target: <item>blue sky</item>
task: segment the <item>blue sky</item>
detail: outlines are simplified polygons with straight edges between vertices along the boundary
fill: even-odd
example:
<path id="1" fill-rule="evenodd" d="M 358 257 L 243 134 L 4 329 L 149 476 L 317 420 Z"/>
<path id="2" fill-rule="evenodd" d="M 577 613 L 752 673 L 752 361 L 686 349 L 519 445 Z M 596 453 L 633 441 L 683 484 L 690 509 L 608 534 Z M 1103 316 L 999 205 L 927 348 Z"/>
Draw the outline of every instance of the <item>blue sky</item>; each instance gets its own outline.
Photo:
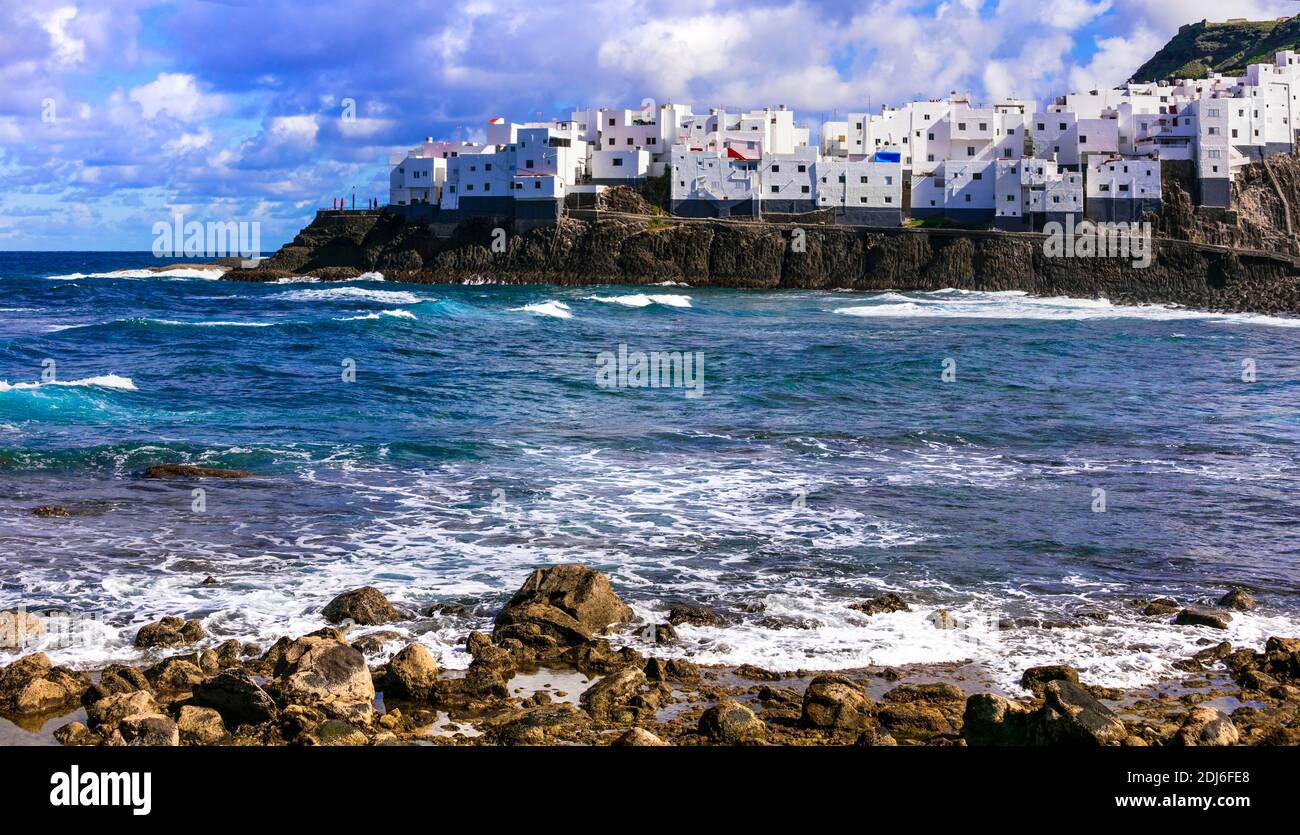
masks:
<path id="1" fill-rule="evenodd" d="M 182 0 L 13 0 L 0 13 L 0 249 L 150 249 L 153 224 L 182 212 L 186 220 L 259 221 L 265 251 L 286 241 L 336 194 L 385 195 L 387 156 L 424 138 L 476 138 L 488 118 L 499 115 L 521 121 L 585 105 L 638 106 L 644 98 L 743 108 L 786 103 L 812 124 L 831 114 L 961 90 L 983 101 L 1011 94 L 1039 100 L 1069 90 L 1121 83 L 1185 22 L 1236 17 L 1262 19 L 1300 11 L 1287 0 L 786 0 L 566 0 L 317 0 Z M 343 118 L 349 99 L 356 119 Z"/>

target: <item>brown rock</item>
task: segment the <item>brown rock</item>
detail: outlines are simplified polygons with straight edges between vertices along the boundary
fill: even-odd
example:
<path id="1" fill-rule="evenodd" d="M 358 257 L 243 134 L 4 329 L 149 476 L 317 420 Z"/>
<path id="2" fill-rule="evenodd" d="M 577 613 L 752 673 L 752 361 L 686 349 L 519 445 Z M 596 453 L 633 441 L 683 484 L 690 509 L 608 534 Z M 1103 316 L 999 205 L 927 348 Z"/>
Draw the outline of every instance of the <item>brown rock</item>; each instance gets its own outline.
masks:
<path id="1" fill-rule="evenodd" d="M 1201 626 L 1220 629 L 1226 629 L 1233 618 L 1227 611 L 1205 607 L 1191 606 L 1181 610 L 1174 621 L 1176 625 L 1188 625 Z"/>
<path id="2" fill-rule="evenodd" d="M 600 679 L 580 695 L 580 704 L 594 719 L 618 723 L 632 723 L 653 715 L 659 704 L 658 692 L 650 687 L 644 673 L 635 667 L 627 667 Z"/>
<path id="3" fill-rule="evenodd" d="M 203 639 L 207 635 L 198 620 L 187 620 L 169 615 L 156 622 L 144 625 L 137 633 L 134 644 L 138 648 L 183 646 L 195 643 Z"/>
<path id="4" fill-rule="evenodd" d="M 1149 602 L 1143 609 L 1143 614 L 1147 616 L 1165 616 L 1174 614 L 1179 611 L 1180 607 L 1176 601 L 1170 598 L 1164 597 Z"/>
<path id="5" fill-rule="evenodd" d="M 345 643 L 330 637 L 305 636 L 296 640 L 286 647 L 279 662 L 274 668 L 277 685 L 287 700 L 310 704 L 317 702 L 372 702 L 375 696 L 373 682 L 363 655 L 357 650 Z"/>
<path id="6" fill-rule="evenodd" d="M 401 615 L 378 589 L 369 586 L 341 593 L 322 609 L 322 614 L 330 623 L 342 623 L 349 620 L 358 625 L 378 625 L 399 620 Z"/>
<path id="7" fill-rule="evenodd" d="M 895 593 L 888 593 L 852 604 L 848 607 L 868 615 L 873 615 L 903 611 L 910 611 L 910 607 L 902 597 Z"/>
<path id="8" fill-rule="evenodd" d="M 622 602 L 613 591 L 605 575 L 580 564 L 561 564 L 548 568 L 535 570 L 511 599 L 503 612 L 529 604 L 543 604 L 557 608 L 569 615 L 587 631 L 594 634 L 602 631 L 608 626 L 629 621 L 633 614 L 631 608 Z"/>
<path id="9" fill-rule="evenodd" d="M 698 724 L 698 731 L 700 735 L 720 743 L 730 745 L 762 744 L 766 737 L 766 726 L 748 707 L 729 699 L 722 699 L 703 713 Z"/>
<path id="10" fill-rule="evenodd" d="M 1079 684 L 1079 675 L 1076 669 L 1067 665 L 1050 665 L 1027 668 L 1022 675 L 1021 686 L 1041 698 L 1047 683 L 1051 681 L 1060 680 L 1068 681 L 1075 684 Z"/>
<path id="11" fill-rule="evenodd" d="M 427 698 L 434 688 L 440 670 L 429 650 L 420 644 L 414 642 L 396 654 L 388 665 L 388 679 L 385 692 L 400 698 L 423 699 Z"/>
<path id="12" fill-rule="evenodd" d="M 145 675 L 155 688 L 161 691 L 187 691 L 206 678 L 204 671 L 191 662 L 175 658 L 168 658 L 145 670 Z"/>
<path id="13" fill-rule="evenodd" d="M 52 505 L 45 505 L 36 507 L 32 510 L 32 514 L 38 517 L 47 518 L 69 518 L 70 515 L 66 509 L 60 506 Z"/>
<path id="14" fill-rule="evenodd" d="M 725 621 L 721 615 L 710 609 L 702 607 L 686 606 L 672 606 L 669 612 L 668 621 L 670 625 L 677 626 L 685 624 L 693 626 L 716 627 L 724 625 Z"/>
<path id="15" fill-rule="evenodd" d="M 159 714 L 138 714 L 122 718 L 117 728 L 129 746 L 178 746 L 180 742 L 179 730 L 176 723 L 167 716 Z"/>
<path id="16" fill-rule="evenodd" d="M 1224 595 L 1218 600 L 1218 605 L 1223 608 L 1232 609 L 1240 611 L 1249 611 L 1256 608 L 1256 602 L 1252 596 L 1244 590 L 1239 588 L 1234 588 Z"/>
<path id="17" fill-rule="evenodd" d="M 114 730 L 127 716 L 152 715 L 160 713 L 158 704 L 147 690 L 111 695 L 86 707 L 88 725 L 93 729 Z"/>
<path id="18" fill-rule="evenodd" d="M 861 686 L 843 676 L 832 674 L 826 674 L 814 678 L 808 686 L 803 697 L 801 723 L 806 727 L 834 730 L 860 730 L 870 722 L 872 705 Z"/>
<path id="19" fill-rule="evenodd" d="M 194 687 L 190 702 L 196 706 L 213 708 L 234 726 L 243 723 L 256 724 L 272 720 L 276 714 L 276 706 L 270 695 L 261 688 L 245 670 L 229 669 L 207 679 Z"/>
<path id="20" fill-rule="evenodd" d="M 1177 746 L 1233 746 L 1239 743 L 1239 732 L 1229 717 L 1210 707 L 1204 706 L 1192 709 L 1184 718 L 1183 724 L 1169 744 Z"/>
<path id="21" fill-rule="evenodd" d="M 641 728 L 632 728 L 616 739 L 611 745 L 622 747 L 665 747 L 670 745 L 654 734 Z"/>
<path id="22" fill-rule="evenodd" d="M 183 705 L 180 710 L 177 722 L 181 741 L 191 745 L 215 745 L 223 741 L 227 736 L 227 730 L 219 712 L 210 708 L 191 705 Z"/>

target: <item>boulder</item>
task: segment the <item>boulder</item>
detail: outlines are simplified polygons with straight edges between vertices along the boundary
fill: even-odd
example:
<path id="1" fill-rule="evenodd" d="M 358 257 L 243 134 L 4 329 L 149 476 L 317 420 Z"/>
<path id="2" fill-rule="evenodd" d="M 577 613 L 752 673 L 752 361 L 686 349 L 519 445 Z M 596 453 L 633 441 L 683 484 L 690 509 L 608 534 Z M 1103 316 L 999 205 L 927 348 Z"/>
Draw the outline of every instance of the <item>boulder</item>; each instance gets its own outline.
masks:
<path id="1" fill-rule="evenodd" d="M 713 741 L 729 745 L 762 744 L 766 737 L 766 726 L 748 707 L 729 699 L 722 699 L 703 713 L 699 720 L 698 727 L 699 734 Z"/>
<path id="2" fill-rule="evenodd" d="M 233 725 L 244 724 L 257 724 L 275 719 L 276 706 L 269 694 L 259 686 L 245 670 L 225 670 L 195 686 L 192 692 L 191 703 L 196 706 L 212 708 Z"/>
<path id="3" fill-rule="evenodd" d="M 1244 590 L 1239 588 L 1234 588 L 1220 598 L 1217 603 L 1218 606 L 1228 609 L 1232 609 L 1240 611 L 1249 611 L 1255 609 L 1257 604 L 1253 596 Z"/>
<path id="4" fill-rule="evenodd" d="M 183 646 L 193 644 L 204 638 L 206 634 L 201 624 L 196 620 L 187 620 L 169 615 L 156 622 L 144 625 L 137 633 L 134 644 L 138 648 Z"/>
<path id="5" fill-rule="evenodd" d="M 177 723 L 163 714 L 137 714 L 123 718 L 118 725 L 118 731 L 129 746 L 177 746 L 181 743 Z"/>
<path id="6" fill-rule="evenodd" d="M 32 509 L 31 513 L 35 516 L 42 518 L 69 518 L 70 514 L 64 507 L 55 505 L 42 505 Z"/>
<path id="7" fill-rule="evenodd" d="M 946 630 L 958 628 L 959 624 L 956 618 L 947 609 L 941 608 L 931 613 L 926 620 L 937 629 Z"/>
<path id="8" fill-rule="evenodd" d="M 1109 746 L 1122 744 L 1129 732 L 1111 710 L 1096 699 L 1080 685 L 1064 680 L 1049 681 L 1044 688 L 1045 701 L 1036 720 L 1031 743 L 1053 745 Z"/>
<path id="9" fill-rule="evenodd" d="M 348 644 L 330 637 L 308 635 L 298 639 L 285 647 L 281 658 L 274 668 L 277 685 L 288 701 L 305 703 L 326 702 L 371 702 L 375 696 L 373 682 L 363 655 Z"/>
<path id="10" fill-rule="evenodd" d="M 1023 746 L 1029 743 L 1034 716 L 1033 711 L 1000 695 L 989 693 L 974 694 L 967 699 L 962 719 L 962 736 L 970 746 Z"/>
<path id="11" fill-rule="evenodd" d="M 396 654 L 388 664 L 388 677 L 385 687 L 386 693 L 401 698 L 426 699 L 432 691 L 437 680 L 439 668 L 431 653 L 421 644 L 413 643 Z"/>
<path id="12" fill-rule="evenodd" d="M 238 665 L 242 653 L 242 646 L 238 640 L 230 639 L 221 643 L 215 650 L 219 667 L 224 669 Z"/>
<path id="13" fill-rule="evenodd" d="M 493 636 L 497 642 L 513 639 L 543 652 L 550 652 L 591 642 L 593 634 L 575 618 L 560 608 L 543 603 L 525 603 L 507 608 L 497 616 Z"/>
<path id="14" fill-rule="evenodd" d="M 220 713 L 211 708 L 189 705 L 185 705 L 181 707 L 177 721 L 181 742 L 192 745 L 216 745 L 227 737 L 227 730 Z"/>
<path id="15" fill-rule="evenodd" d="M 1232 615 L 1225 610 L 1194 606 L 1181 609 L 1174 621 L 1176 625 L 1188 625 L 1201 626 L 1220 629 L 1226 629 L 1232 619 Z"/>
<path id="16" fill-rule="evenodd" d="M 614 723 L 632 723 L 653 715 L 659 704 L 658 692 L 650 687 L 645 674 L 637 667 L 626 667 L 599 680 L 581 694 L 579 700 L 583 708 L 595 719 Z"/>
<path id="17" fill-rule="evenodd" d="M 45 629 L 42 619 L 38 616 L 20 609 L 0 611 L 0 649 L 9 650 L 20 650 L 38 640 L 44 633 Z"/>
<path id="18" fill-rule="evenodd" d="M 1219 711 L 1207 706 L 1193 708 L 1185 717 L 1182 725 L 1168 744 L 1175 746 L 1234 746 L 1240 742 L 1239 732 L 1230 718 Z"/>
<path id="19" fill-rule="evenodd" d="M 1179 611 L 1180 607 L 1176 601 L 1168 597 L 1164 597 L 1149 602 L 1143 609 L 1143 614 L 1147 616 L 1165 616 L 1174 614 Z"/>
<path id="20" fill-rule="evenodd" d="M 401 615 L 378 589 L 368 586 L 341 593 L 322 609 L 322 614 L 329 622 L 338 624 L 349 620 L 357 625 L 378 625 L 399 620 Z"/>
<path id="21" fill-rule="evenodd" d="M 155 688 L 161 691 L 186 691 L 204 680 L 206 676 L 203 670 L 194 663 L 176 658 L 169 658 L 156 664 L 145 671 L 145 675 Z"/>
<path id="22" fill-rule="evenodd" d="M 64 746 L 92 746 L 100 744 L 101 738 L 80 722 L 72 721 L 53 731 L 53 737 Z"/>
<path id="23" fill-rule="evenodd" d="M 622 747 L 663 747 L 670 745 L 656 735 L 641 728 L 632 728 L 616 739 L 611 745 Z"/>
<path id="24" fill-rule="evenodd" d="M 756 681 L 776 682 L 782 679 L 782 674 L 751 664 L 743 664 L 735 668 L 734 673 L 738 677 Z"/>
<path id="25" fill-rule="evenodd" d="M 859 730 L 867 726 L 871 718 L 872 703 L 861 686 L 843 676 L 832 674 L 825 674 L 812 679 L 805 692 L 802 703 L 801 723 L 806 727 L 833 730 Z"/>
<path id="26" fill-rule="evenodd" d="M 36 653 L 18 659 L 0 671 L 0 710 L 20 715 L 41 713 L 58 709 L 76 703 L 89 688 L 89 681 L 83 674 L 74 672 L 64 667 L 54 667 L 45 653 Z"/>
<path id="27" fill-rule="evenodd" d="M 724 625 L 726 621 L 722 616 L 713 610 L 703 607 L 679 605 L 670 608 L 668 619 L 669 625 L 678 626 L 685 624 L 693 626 L 716 627 Z"/>
<path id="28" fill-rule="evenodd" d="M 86 706 L 87 723 L 92 729 L 113 731 L 127 716 L 152 715 L 160 713 L 159 706 L 152 695 L 147 690 L 112 695 Z"/>
<path id="29" fill-rule="evenodd" d="M 957 686 L 947 683 L 926 683 L 899 686 L 885 693 L 876 712 L 877 723 L 887 731 L 885 735 L 894 740 L 910 740 L 925 741 L 937 735 L 956 735 L 960 729 L 966 700 L 965 694 Z"/>
<path id="30" fill-rule="evenodd" d="M 1021 686 L 1028 690 L 1038 697 L 1042 697 L 1046 684 L 1051 681 L 1062 680 L 1076 684 L 1080 681 L 1077 669 L 1067 665 L 1049 665 L 1027 668 L 1022 675 Z"/>
<path id="31" fill-rule="evenodd" d="M 891 613 L 901 611 L 910 611 L 910 607 L 902 597 L 895 593 L 887 593 L 853 604 L 848 607 L 871 616 L 884 613 Z"/>
<path id="32" fill-rule="evenodd" d="M 535 569 L 507 604 L 502 614 L 519 607 L 540 604 L 556 608 L 569 615 L 586 631 L 593 634 L 598 633 L 612 625 L 630 621 L 633 615 L 632 609 L 622 602 L 613 591 L 605 575 L 580 564 L 561 564 L 549 568 Z"/>
<path id="33" fill-rule="evenodd" d="M 83 696 L 83 703 L 89 704 L 111 695 L 151 689 L 151 685 L 144 673 L 137 668 L 121 664 L 111 664 L 103 671 L 99 681 L 92 685 Z"/>

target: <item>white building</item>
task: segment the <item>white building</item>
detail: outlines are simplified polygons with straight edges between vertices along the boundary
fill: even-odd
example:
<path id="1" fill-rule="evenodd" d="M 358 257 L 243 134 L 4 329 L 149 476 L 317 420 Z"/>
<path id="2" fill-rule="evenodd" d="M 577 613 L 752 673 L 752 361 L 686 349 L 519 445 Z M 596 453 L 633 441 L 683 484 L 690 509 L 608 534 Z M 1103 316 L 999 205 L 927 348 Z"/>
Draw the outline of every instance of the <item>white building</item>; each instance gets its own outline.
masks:
<path id="1" fill-rule="evenodd" d="M 1048 222 L 1065 222 L 1067 217 L 1073 217 L 1076 222 L 1083 217 L 1085 202 L 1083 174 L 1062 169 L 1055 161 L 1034 158 L 1015 160 L 998 160 L 995 164 L 995 208 L 994 227 L 1012 231 L 1038 231 Z"/>
<path id="2" fill-rule="evenodd" d="M 1097 155 L 1088 158 L 1086 164 L 1086 217 L 1091 220 L 1128 222 L 1139 221 L 1145 212 L 1159 212 L 1161 201 L 1161 168 L 1159 160 L 1113 155 Z"/>

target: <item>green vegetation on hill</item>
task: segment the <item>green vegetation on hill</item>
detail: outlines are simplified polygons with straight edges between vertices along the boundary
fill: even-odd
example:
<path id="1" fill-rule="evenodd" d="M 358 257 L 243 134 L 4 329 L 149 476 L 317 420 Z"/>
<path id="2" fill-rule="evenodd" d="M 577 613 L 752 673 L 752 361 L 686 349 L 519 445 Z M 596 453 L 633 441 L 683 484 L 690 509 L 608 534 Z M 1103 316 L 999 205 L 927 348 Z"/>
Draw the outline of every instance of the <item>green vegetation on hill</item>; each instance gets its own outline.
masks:
<path id="1" fill-rule="evenodd" d="M 1244 21 L 1232 23 L 1199 22 L 1185 26 L 1158 52 L 1133 74 L 1133 79 L 1140 82 L 1176 78 L 1205 78 L 1211 71 L 1230 75 L 1242 75 L 1247 64 L 1270 62 L 1277 51 L 1288 49 L 1300 49 L 1300 14 L 1295 17 L 1265 21 Z"/>

